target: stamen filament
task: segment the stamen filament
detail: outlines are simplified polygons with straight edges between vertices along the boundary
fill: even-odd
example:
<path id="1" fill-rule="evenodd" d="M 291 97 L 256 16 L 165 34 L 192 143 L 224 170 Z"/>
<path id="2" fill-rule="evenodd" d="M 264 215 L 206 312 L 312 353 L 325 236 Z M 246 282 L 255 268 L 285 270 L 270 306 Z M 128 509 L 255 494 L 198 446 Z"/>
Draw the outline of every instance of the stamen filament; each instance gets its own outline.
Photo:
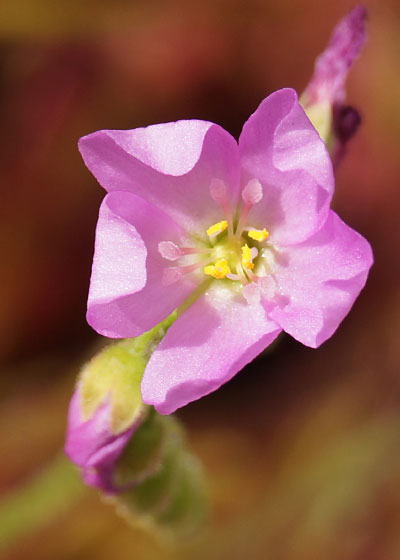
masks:
<path id="1" fill-rule="evenodd" d="M 242 280 L 241 279 L 241 278 L 239 274 L 230 273 L 229 275 L 228 273 L 226 277 L 231 280 L 236 281 Z"/>
<path id="2" fill-rule="evenodd" d="M 243 286 L 247 284 L 248 283 L 248 279 L 242 267 L 243 266 L 239 264 L 237 267 L 236 271 L 240 278 L 240 280 Z"/>
<path id="3" fill-rule="evenodd" d="M 255 282 L 256 282 L 258 277 L 253 273 L 251 269 L 246 269 L 246 273 L 250 281 Z"/>

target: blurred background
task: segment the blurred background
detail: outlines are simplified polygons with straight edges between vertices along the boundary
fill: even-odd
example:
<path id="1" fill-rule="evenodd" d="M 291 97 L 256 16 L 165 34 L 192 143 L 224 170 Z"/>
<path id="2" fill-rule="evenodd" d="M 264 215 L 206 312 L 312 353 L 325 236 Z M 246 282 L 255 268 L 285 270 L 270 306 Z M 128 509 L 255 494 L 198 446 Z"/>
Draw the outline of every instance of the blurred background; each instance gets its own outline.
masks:
<path id="1" fill-rule="evenodd" d="M 209 527 L 195 541 L 166 546 L 139 527 L 130 527 L 96 493 L 72 479 L 40 482 L 41 474 L 62 450 L 67 406 L 80 365 L 94 353 L 100 339 L 84 322 L 97 210 L 104 192 L 83 165 L 75 144 L 80 136 L 102 128 L 130 128 L 185 118 L 199 118 L 217 122 L 237 137 L 245 120 L 269 92 L 290 85 L 301 93 L 311 75 L 315 57 L 322 51 L 336 22 L 354 5 L 351 1 L 274 0 L 112 0 L 4 0 L 0 5 L 0 225 L 1 259 L 0 354 L 1 367 L 0 522 L 7 526 L 1 507 L 12 496 L 20 496 L 21 527 L 4 541 L 1 556 L 8 559 L 53 560 L 163 559 L 392 560 L 400 559 L 400 314 L 399 191 L 400 76 L 400 5 L 397 0 L 365 1 L 369 12 L 368 43 L 349 78 L 347 100 L 361 111 L 363 123 L 338 171 L 334 207 L 345 221 L 368 238 L 374 249 L 375 263 L 366 288 L 334 337 L 317 350 L 311 350 L 283 335 L 273 351 L 261 356 L 219 391 L 179 411 L 179 416 L 187 426 L 189 443 L 205 465 L 213 504 Z M 56 500 L 61 483 L 69 486 L 68 499 Z M 37 475 L 40 480 L 30 493 L 23 492 Z"/>

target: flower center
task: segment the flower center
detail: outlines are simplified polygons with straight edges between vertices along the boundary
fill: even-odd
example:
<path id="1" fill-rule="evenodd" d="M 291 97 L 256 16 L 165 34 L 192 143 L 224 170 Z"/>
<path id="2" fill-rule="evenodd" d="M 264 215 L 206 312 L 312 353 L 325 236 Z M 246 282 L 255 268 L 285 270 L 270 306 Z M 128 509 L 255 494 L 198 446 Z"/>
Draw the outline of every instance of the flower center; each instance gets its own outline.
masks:
<path id="1" fill-rule="evenodd" d="M 225 279 L 242 283 L 243 289 L 243 295 L 248 301 L 258 297 L 263 286 L 267 285 L 270 292 L 271 282 L 265 282 L 266 270 L 262 267 L 261 276 L 256 274 L 258 267 L 266 252 L 272 249 L 267 242 L 269 234 L 266 228 L 258 229 L 247 224 L 249 214 L 253 206 L 261 201 L 263 195 L 261 183 L 256 179 L 249 181 L 242 191 L 241 202 L 235 216 L 227 200 L 227 190 L 224 182 L 216 178 L 211 182 L 210 189 L 211 197 L 220 205 L 225 219 L 211 225 L 205 230 L 210 243 L 201 247 L 179 247 L 170 241 L 161 241 L 158 246 L 160 254 L 166 259 L 172 261 L 177 261 L 189 255 L 195 255 L 195 262 L 188 265 L 167 267 L 164 272 L 163 282 L 169 284 L 174 282 L 186 274 L 196 271 L 201 271 L 204 275 L 218 280 Z M 249 288 L 249 283 L 258 285 Z"/>

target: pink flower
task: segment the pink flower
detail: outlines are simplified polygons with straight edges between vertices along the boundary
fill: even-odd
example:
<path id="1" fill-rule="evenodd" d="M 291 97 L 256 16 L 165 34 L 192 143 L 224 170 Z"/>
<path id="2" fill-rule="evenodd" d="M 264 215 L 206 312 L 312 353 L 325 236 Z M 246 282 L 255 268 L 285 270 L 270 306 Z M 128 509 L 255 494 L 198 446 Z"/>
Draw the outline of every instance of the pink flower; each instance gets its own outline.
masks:
<path id="1" fill-rule="evenodd" d="M 108 193 L 100 208 L 87 318 L 94 329 L 108 337 L 134 337 L 151 328 L 178 307 L 179 315 L 151 356 L 144 372 L 141 387 L 143 400 L 165 414 L 209 393 L 227 381 L 271 343 L 282 330 L 308 346 L 317 347 L 332 335 L 351 307 L 365 283 L 372 260 L 371 248 L 365 239 L 345 224 L 329 209 L 334 187 L 332 165 L 324 144 L 299 105 L 295 91 L 283 88 L 267 97 L 244 125 L 238 144 L 226 131 L 213 123 L 194 120 L 163 124 L 128 131 L 100 131 L 81 138 L 79 146 L 85 163 Z"/>
<path id="2" fill-rule="evenodd" d="M 87 485 L 96 487 L 107 493 L 114 493 L 121 490 L 115 487 L 112 478 L 114 467 L 119 457 L 137 426 L 138 422 L 133 424 L 121 433 L 114 433 L 111 426 L 111 412 L 110 399 L 104 401 L 88 419 L 84 419 L 80 399 L 79 386 L 75 391 L 70 402 L 68 418 L 68 423 L 65 447 L 65 451 L 70 460 L 81 469 L 83 478 Z"/>

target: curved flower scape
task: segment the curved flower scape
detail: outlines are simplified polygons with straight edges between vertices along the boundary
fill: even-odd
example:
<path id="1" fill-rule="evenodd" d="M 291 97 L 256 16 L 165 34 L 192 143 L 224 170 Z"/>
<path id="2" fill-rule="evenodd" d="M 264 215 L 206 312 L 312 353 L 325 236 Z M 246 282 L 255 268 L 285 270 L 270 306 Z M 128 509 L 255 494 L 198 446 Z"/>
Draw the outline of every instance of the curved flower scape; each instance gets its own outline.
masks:
<path id="1" fill-rule="evenodd" d="M 308 346 L 317 347 L 334 333 L 364 285 L 373 259 L 369 243 L 329 209 L 334 187 L 332 165 L 324 144 L 301 108 L 294 89 L 282 89 L 268 96 L 244 125 L 238 144 L 226 131 L 213 123 L 194 120 L 163 124 L 127 131 L 100 131 L 81 138 L 79 146 L 86 165 L 108 193 L 101 206 L 96 235 L 96 245 L 88 303 L 87 320 L 97 332 L 109 337 L 134 337 L 151 328 L 178 307 L 179 315 L 151 356 L 142 379 L 142 399 L 164 415 L 211 392 L 227 381 L 274 340 L 282 330 Z"/>

